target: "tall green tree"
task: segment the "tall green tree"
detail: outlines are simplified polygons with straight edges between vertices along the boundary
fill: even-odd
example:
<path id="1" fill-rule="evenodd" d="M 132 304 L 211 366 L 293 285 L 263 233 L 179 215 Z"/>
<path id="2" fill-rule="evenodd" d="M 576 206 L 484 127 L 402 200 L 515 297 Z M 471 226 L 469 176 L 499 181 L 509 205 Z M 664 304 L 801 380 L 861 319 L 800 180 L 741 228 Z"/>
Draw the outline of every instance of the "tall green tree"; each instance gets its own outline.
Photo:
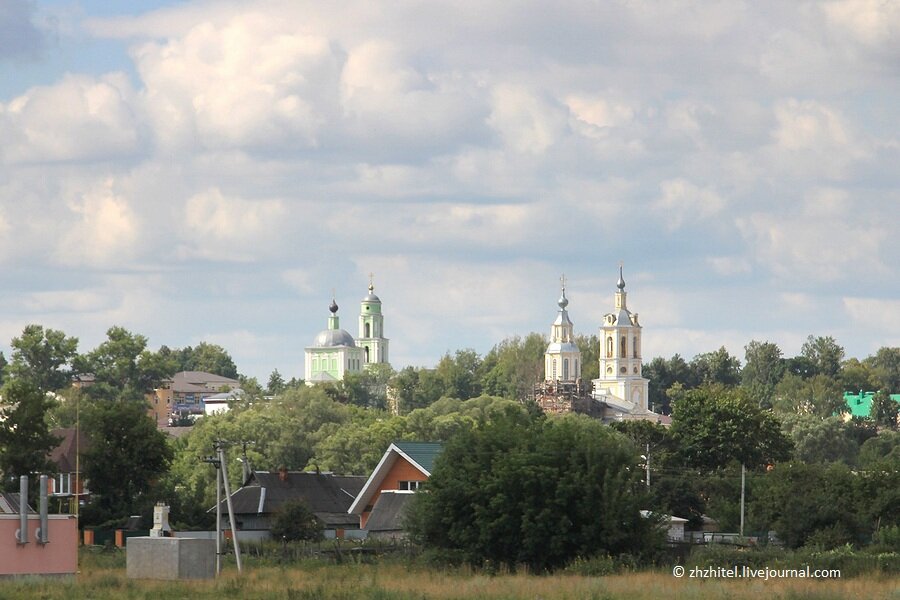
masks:
<path id="1" fill-rule="evenodd" d="M 806 463 L 828 464 L 834 462 L 840 462 L 853 467 L 856 463 L 859 448 L 852 430 L 853 426 L 844 422 L 841 418 L 836 416 L 823 419 L 814 415 L 787 415 L 783 418 L 782 429 L 792 442 L 794 447 L 793 454 L 794 460 Z"/>
<path id="2" fill-rule="evenodd" d="M 41 391 L 35 383 L 27 378 L 17 377 L 6 382 L 0 391 L 0 470 L 3 474 L 3 481 L 8 484 L 10 479 L 18 476 L 47 471 L 50 465 L 46 457 L 59 441 L 56 437 L 50 434 L 45 417 L 52 403 L 47 394 Z"/>
<path id="3" fill-rule="evenodd" d="M 72 373 L 71 363 L 77 352 L 78 339 L 66 336 L 62 331 L 44 328 L 38 324 L 26 325 L 21 335 L 11 341 L 12 350 L 12 360 L 7 368 L 8 376 L 27 381 L 43 393 L 60 390 L 70 385 Z"/>
<path id="4" fill-rule="evenodd" d="M 699 354 L 691 361 L 690 366 L 694 373 L 694 378 L 698 384 L 719 384 L 727 386 L 734 386 L 739 384 L 741 380 L 741 367 L 739 359 L 731 355 L 724 346 L 715 351 Z"/>
<path id="5" fill-rule="evenodd" d="M 784 370 L 782 359 L 782 351 L 776 344 L 768 342 L 759 342 L 754 340 L 745 346 L 745 363 L 742 373 L 742 384 L 752 399 L 760 406 L 766 408 L 771 407 L 776 386 L 783 374 Z"/>
<path id="6" fill-rule="evenodd" d="M 670 432 L 678 451 L 686 463 L 698 469 L 712 470 L 726 466 L 730 461 L 735 460 L 751 469 L 789 458 L 792 444 L 781 431 L 779 421 L 770 413 L 761 409 L 741 388 L 728 388 L 721 386 L 702 386 L 693 390 L 688 390 L 673 406 L 673 422 Z"/>
<path id="7" fill-rule="evenodd" d="M 280 373 L 277 368 L 272 371 L 269 377 L 267 385 L 267 390 L 269 394 L 276 395 L 282 392 L 285 388 L 285 381 L 283 377 Z"/>
<path id="8" fill-rule="evenodd" d="M 83 417 L 84 429 L 88 432 L 89 446 L 84 455 L 84 474 L 96 496 L 94 502 L 99 521 L 138 513 L 156 499 L 147 496 L 159 478 L 165 474 L 172 459 L 173 455 L 164 433 L 160 432 L 151 418 L 147 416 L 144 404 L 125 399 L 106 402 L 93 402 L 87 406 Z"/>
<path id="9" fill-rule="evenodd" d="M 483 360 L 480 369 L 480 389 L 486 394 L 520 400 L 528 396 L 532 391 L 534 384 L 543 380 L 543 357 L 547 346 L 546 337 L 533 332 L 524 338 L 516 337 L 508 338 L 495 345 Z"/>
<path id="10" fill-rule="evenodd" d="M 900 415 L 900 403 L 894 401 L 886 390 L 880 390 L 873 395 L 871 410 L 871 416 L 877 425 L 885 428 L 896 430 L 898 427 L 898 415 Z"/>
<path id="11" fill-rule="evenodd" d="M 883 347 L 878 350 L 874 356 L 866 358 L 864 362 L 872 367 L 875 374 L 878 389 L 884 389 L 891 393 L 900 393 L 900 347 Z"/>
<path id="12" fill-rule="evenodd" d="M 95 378 L 93 384 L 85 388 L 85 393 L 89 398 L 111 400 L 126 398 L 131 399 L 142 399 L 148 390 L 148 383 L 143 380 L 139 364 L 139 358 L 146 348 L 147 340 L 144 336 L 132 333 L 119 326 L 113 326 L 107 330 L 107 339 L 90 352 L 79 356 L 75 360 L 76 368 L 83 373 L 93 373 Z"/>
<path id="13" fill-rule="evenodd" d="M 218 345 L 202 342 L 195 347 L 187 347 L 177 352 L 179 361 L 179 370 L 188 371 L 201 371 L 215 374 L 225 377 L 237 379 L 239 375 L 237 368 L 232 358 L 224 348 Z"/>
<path id="14" fill-rule="evenodd" d="M 813 364 L 817 373 L 823 375 L 833 378 L 838 377 L 845 354 L 844 348 L 837 344 L 834 338 L 830 336 L 821 336 L 815 337 L 810 334 L 801 349 L 801 354 Z"/>

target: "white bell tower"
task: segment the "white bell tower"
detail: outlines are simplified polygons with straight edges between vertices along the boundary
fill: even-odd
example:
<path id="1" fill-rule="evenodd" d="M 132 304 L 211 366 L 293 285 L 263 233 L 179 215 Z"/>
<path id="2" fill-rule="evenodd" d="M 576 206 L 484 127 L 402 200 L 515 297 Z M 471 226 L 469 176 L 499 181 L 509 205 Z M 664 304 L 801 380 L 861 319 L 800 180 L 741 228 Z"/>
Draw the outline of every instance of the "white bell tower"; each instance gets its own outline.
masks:
<path id="1" fill-rule="evenodd" d="M 614 312 L 605 315 L 600 330 L 602 346 L 599 362 L 600 372 L 599 378 L 593 382 L 595 393 L 607 394 L 632 403 L 637 410 L 648 411 L 648 380 L 642 377 L 641 342 L 641 329 L 637 313 L 631 314 L 627 308 L 625 286 L 621 264 L 620 266 Z"/>

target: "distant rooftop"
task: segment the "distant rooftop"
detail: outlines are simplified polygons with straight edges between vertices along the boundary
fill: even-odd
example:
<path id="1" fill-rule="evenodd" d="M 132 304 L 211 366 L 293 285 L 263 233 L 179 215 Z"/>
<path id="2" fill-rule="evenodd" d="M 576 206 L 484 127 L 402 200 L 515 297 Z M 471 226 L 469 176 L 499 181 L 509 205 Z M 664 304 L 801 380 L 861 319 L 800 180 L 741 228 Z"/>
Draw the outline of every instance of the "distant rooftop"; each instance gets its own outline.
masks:
<path id="1" fill-rule="evenodd" d="M 435 442 L 427 442 L 406 441 L 402 442 L 394 442 L 394 445 L 423 468 L 430 473 L 433 471 L 434 460 L 440 453 L 442 449 L 442 444 Z"/>
<path id="2" fill-rule="evenodd" d="M 861 392 L 856 393 L 844 392 L 844 401 L 849 410 L 850 414 L 854 417 L 865 418 L 870 418 L 873 399 L 876 392 Z M 900 404 L 900 394 L 890 394 L 890 398 L 894 401 Z"/>
<path id="3" fill-rule="evenodd" d="M 222 387 L 236 388 L 241 384 L 238 380 L 211 373 L 198 371 L 183 371 L 175 374 L 170 380 L 165 381 L 173 392 L 178 393 L 218 393 Z"/>

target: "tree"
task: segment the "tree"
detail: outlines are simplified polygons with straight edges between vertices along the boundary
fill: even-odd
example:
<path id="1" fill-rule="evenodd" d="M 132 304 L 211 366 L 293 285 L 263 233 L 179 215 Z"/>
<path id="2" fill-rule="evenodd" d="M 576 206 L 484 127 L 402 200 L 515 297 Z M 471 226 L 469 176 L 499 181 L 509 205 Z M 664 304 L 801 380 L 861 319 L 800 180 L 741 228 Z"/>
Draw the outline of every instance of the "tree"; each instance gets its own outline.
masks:
<path id="1" fill-rule="evenodd" d="M 9 379 L 0 391 L 0 461 L 0 468 L 5 480 L 14 477 L 36 473 L 49 469 L 48 454 L 60 440 L 49 433 L 45 415 L 52 404 L 47 395 L 40 390 L 34 381 L 20 377 Z"/>
<path id="2" fill-rule="evenodd" d="M 113 326 L 107 330 L 107 339 L 91 352 L 77 357 L 75 363 L 79 373 L 94 373 L 94 384 L 85 388 L 85 393 L 89 398 L 111 400 L 126 398 L 131 399 L 142 399 L 150 383 L 142 375 L 138 362 L 146 347 L 147 340 L 143 335 L 134 334 L 119 326 Z"/>
<path id="3" fill-rule="evenodd" d="M 850 391 L 854 392 L 878 389 L 876 372 L 868 362 L 862 362 L 855 358 L 850 358 L 843 363 L 840 378 L 842 391 Z"/>
<path id="4" fill-rule="evenodd" d="M 84 473 L 97 497 L 94 501 L 98 521 L 134 514 L 153 501 L 146 496 L 154 484 L 166 471 L 173 456 L 164 433 L 160 432 L 151 418 L 147 416 L 144 403 L 127 400 L 88 403 L 83 416 L 85 429 L 89 437 L 89 447 L 84 454 Z"/>
<path id="5" fill-rule="evenodd" d="M 78 338 L 68 337 L 60 330 L 46 329 L 39 325 L 32 324 L 25 327 L 20 337 L 12 339 L 11 344 L 13 349 L 11 362 L 7 370 L 10 377 L 26 380 L 43 393 L 60 390 L 70 385 L 72 372 L 70 364 L 77 351 Z"/>
<path id="6" fill-rule="evenodd" d="M 818 374 L 805 379 L 788 371 L 776 386 L 773 398 L 773 407 L 780 412 L 796 414 L 810 414 L 825 418 L 840 414 L 846 411 L 846 406 L 839 382 L 830 376 Z"/>
<path id="7" fill-rule="evenodd" d="M 645 492 L 632 443 L 596 421 L 578 415 L 531 419 L 523 413 L 512 413 L 452 437 L 437 460 L 426 493 L 415 495 L 411 518 L 413 534 L 429 546 L 462 553 L 471 564 L 524 565 L 539 572 L 561 567 L 574 558 L 627 552 L 637 556 L 655 550 L 661 541 L 651 520 L 641 518 L 638 507 L 643 505 Z"/>
<path id="8" fill-rule="evenodd" d="M 690 366 L 694 373 L 694 377 L 698 384 L 720 384 L 726 386 L 734 386 L 739 384 L 741 379 L 741 370 L 740 361 L 729 353 L 723 345 L 718 351 L 699 354 L 691 361 Z"/>
<path id="9" fill-rule="evenodd" d="M 872 367 L 876 378 L 877 388 L 886 390 L 890 393 L 900 393 L 900 347 L 883 347 L 878 350 L 874 356 L 867 358 L 864 362 Z"/>
<path id="10" fill-rule="evenodd" d="M 543 379 L 543 358 L 547 345 L 545 337 L 533 332 L 523 339 L 518 336 L 506 339 L 493 347 L 483 360 L 481 366 L 480 389 L 486 394 L 520 400 L 528 396 L 536 383 Z"/>
<path id="11" fill-rule="evenodd" d="M 767 408 L 771 406 L 775 388 L 782 376 L 784 369 L 781 350 L 775 343 L 752 341 L 745 348 L 745 364 L 742 374 L 742 384 L 751 398 L 761 407 Z"/>
<path id="12" fill-rule="evenodd" d="M 860 508 L 866 504 L 860 495 L 856 476 L 844 465 L 834 464 L 828 466 L 798 463 L 794 462 L 776 466 L 773 471 L 760 478 L 751 507 L 751 519 L 761 528 L 774 530 L 787 547 L 794 548 L 806 545 L 823 546 L 827 549 L 859 541 L 864 531 Z"/>
<path id="13" fill-rule="evenodd" d="M 680 383 L 683 388 L 692 388 L 696 386 L 694 372 L 688 364 L 679 354 L 675 354 L 671 359 L 667 360 L 658 356 L 648 364 L 643 367 L 643 374 L 649 381 L 648 399 L 652 410 L 665 414 L 671 414 L 670 398 L 667 392 L 673 386 Z"/>
<path id="14" fill-rule="evenodd" d="M 687 464 L 700 469 L 712 470 L 726 466 L 730 461 L 735 460 L 749 468 L 759 467 L 790 457 L 791 443 L 781 431 L 779 423 L 772 414 L 761 409 L 739 388 L 727 388 L 720 386 L 702 386 L 693 390 L 688 390 L 673 406 L 673 424 L 670 431 L 678 452 Z"/>
<path id="15" fill-rule="evenodd" d="M 601 353 L 601 341 L 599 337 L 595 335 L 588 336 L 580 335 L 576 335 L 576 345 L 578 346 L 582 356 L 582 380 L 589 381 L 599 378 L 599 361 Z"/>
<path id="16" fill-rule="evenodd" d="M 839 346 L 832 336 L 821 337 L 823 336 L 815 337 L 810 334 L 801 349 L 801 354 L 814 365 L 816 373 L 830 377 L 835 378 L 839 375 L 845 352 L 843 347 Z"/>
<path id="17" fill-rule="evenodd" d="M 879 390 L 874 396 L 872 400 L 871 411 L 871 416 L 877 425 L 890 429 L 896 430 L 898 426 L 898 414 L 900 414 L 900 403 L 892 399 L 889 393 L 885 390 Z"/>
<path id="18" fill-rule="evenodd" d="M 285 387 L 285 383 L 284 379 L 276 367 L 271 373 L 267 385 L 267 390 L 269 394 L 276 395 L 282 392 Z"/>
<path id="19" fill-rule="evenodd" d="M 215 374 L 225 377 L 237 379 L 239 375 L 235 364 L 232 358 L 225 349 L 218 345 L 202 342 L 194 348 L 189 346 L 177 352 L 179 361 L 179 369 L 185 371 L 201 371 Z"/>
<path id="20" fill-rule="evenodd" d="M 823 464 L 838 462 L 851 466 L 856 464 L 859 448 L 851 430 L 852 426 L 846 424 L 837 416 L 824 419 L 811 415 L 789 415 L 783 419 L 782 429 L 791 440 L 794 447 L 794 460 L 806 463 L 816 463 Z"/>
<path id="21" fill-rule="evenodd" d="M 298 499 L 284 502 L 274 513 L 271 523 L 271 534 L 274 540 L 280 539 L 287 542 L 308 540 L 313 541 L 321 539 L 323 534 L 323 528 L 321 524 L 303 500 Z"/>
<path id="22" fill-rule="evenodd" d="M 479 375 L 481 360 L 478 354 L 472 349 L 459 350 L 451 357 L 449 353 L 440 360 L 435 370 L 435 374 L 441 383 L 443 388 L 441 395 L 462 399 L 474 398 L 481 394 Z"/>

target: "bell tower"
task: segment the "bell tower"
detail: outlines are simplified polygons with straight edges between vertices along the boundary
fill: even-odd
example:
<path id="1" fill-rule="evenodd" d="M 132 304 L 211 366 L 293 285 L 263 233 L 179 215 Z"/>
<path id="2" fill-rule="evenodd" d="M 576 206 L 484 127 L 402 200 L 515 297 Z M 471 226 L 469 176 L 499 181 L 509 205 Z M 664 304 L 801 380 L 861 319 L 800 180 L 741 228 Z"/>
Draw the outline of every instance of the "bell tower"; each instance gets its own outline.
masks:
<path id="1" fill-rule="evenodd" d="M 370 273 L 370 282 L 368 288 L 368 294 L 362 299 L 360 308 L 358 337 L 356 341 L 358 346 L 363 349 L 365 366 L 381 363 L 389 363 L 388 348 L 389 340 L 384 337 L 383 325 L 382 302 L 374 292 L 373 277 Z"/>
<path id="2" fill-rule="evenodd" d="M 550 342 L 545 353 L 545 381 L 550 382 L 554 381 L 571 383 L 577 381 L 581 375 L 581 354 L 574 338 L 573 325 L 566 310 L 569 302 L 565 293 L 565 275 L 560 278 L 561 288 L 561 295 L 557 302 L 559 309 L 556 318 L 551 327 Z"/>
<path id="3" fill-rule="evenodd" d="M 614 312 L 605 315 L 600 330 L 602 344 L 599 365 L 600 376 L 594 383 L 595 392 L 610 394 L 634 404 L 637 409 L 648 410 L 648 380 L 642 377 L 641 338 L 641 328 L 637 313 L 631 313 L 627 307 L 623 269 L 620 265 L 614 300 Z"/>

